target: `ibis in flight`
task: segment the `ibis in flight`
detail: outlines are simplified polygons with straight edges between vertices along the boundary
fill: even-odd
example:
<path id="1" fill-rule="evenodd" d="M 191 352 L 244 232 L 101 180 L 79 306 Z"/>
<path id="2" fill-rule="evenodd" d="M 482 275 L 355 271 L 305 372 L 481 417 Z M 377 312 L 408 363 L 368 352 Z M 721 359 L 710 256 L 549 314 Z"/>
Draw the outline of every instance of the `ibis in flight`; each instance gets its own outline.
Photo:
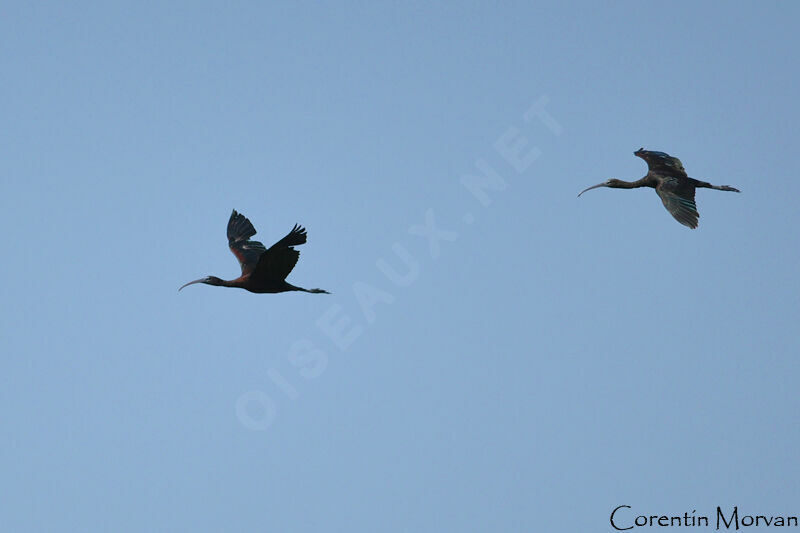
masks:
<path id="1" fill-rule="evenodd" d="M 578 196 L 589 190 L 601 187 L 628 189 L 647 187 L 654 188 L 661 199 L 665 208 L 678 222 L 692 229 L 697 228 L 699 215 L 695 202 L 695 188 L 707 188 L 724 191 L 741 192 L 737 189 L 726 185 L 716 186 L 706 182 L 697 180 L 688 176 L 680 160 L 661 151 L 649 151 L 641 148 L 633 154 L 643 159 L 648 164 L 648 172 L 646 176 L 636 181 L 628 182 L 616 179 L 611 179 L 588 188 L 581 192 Z"/>
<path id="2" fill-rule="evenodd" d="M 232 280 L 223 280 L 214 276 L 209 276 L 184 284 L 179 290 L 191 284 L 202 283 L 215 286 L 234 287 L 241 288 L 254 293 L 276 293 L 292 291 L 301 291 L 309 293 L 330 293 L 321 289 L 306 289 L 292 285 L 285 280 L 298 261 L 299 253 L 294 247 L 306 243 L 307 239 L 306 229 L 296 224 L 288 234 L 268 249 L 260 242 L 249 240 L 256 232 L 255 228 L 245 216 L 233 210 L 228 223 L 227 230 L 228 244 L 231 251 L 239 261 L 241 268 L 241 276 Z"/>

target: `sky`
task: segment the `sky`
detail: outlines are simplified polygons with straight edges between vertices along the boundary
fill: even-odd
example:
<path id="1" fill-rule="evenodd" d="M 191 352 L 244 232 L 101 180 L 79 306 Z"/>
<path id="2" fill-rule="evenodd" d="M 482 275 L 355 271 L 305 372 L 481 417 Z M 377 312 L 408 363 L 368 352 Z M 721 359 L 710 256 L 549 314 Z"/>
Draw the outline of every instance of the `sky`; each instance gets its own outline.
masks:
<path id="1" fill-rule="evenodd" d="M 0 530 L 23 532 L 264 532 L 613 531 L 608 516 L 623 504 L 628 523 L 637 515 L 707 515 L 738 505 L 740 514 L 799 515 L 800 305 L 796 152 L 800 119 L 797 30 L 800 8 L 797 3 L 627 2 L 294 2 L 11 2 L 0 16 L 0 219 L 3 249 L 0 320 Z M 225 226 L 233 208 L 247 215 L 268 247 L 300 222 L 309 233 L 289 282 L 333 293 L 263 295 L 204 285 L 178 286 L 205 275 L 236 278 L 240 269 L 226 246 Z M 577 199 L 580 190 L 612 177 L 635 181 L 647 168 L 632 152 L 641 147 L 678 156 L 691 176 L 743 192 L 697 191 L 700 227 L 692 231 L 672 219 L 652 190 L 594 190 Z"/>

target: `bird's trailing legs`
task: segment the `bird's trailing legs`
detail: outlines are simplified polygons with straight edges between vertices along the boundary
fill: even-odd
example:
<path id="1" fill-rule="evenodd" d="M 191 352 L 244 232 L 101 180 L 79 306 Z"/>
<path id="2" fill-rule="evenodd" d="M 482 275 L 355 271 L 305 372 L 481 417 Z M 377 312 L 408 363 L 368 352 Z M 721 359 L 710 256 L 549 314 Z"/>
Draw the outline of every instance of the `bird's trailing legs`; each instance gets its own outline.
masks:
<path id="1" fill-rule="evenodd" d="M 307 289 L 302 287 L 296 286 L 284 281 L 281 286 L 279 292 L 283 292 L 296 291 L 309 293 L 316 294 L 331 294 L 329 291 L 318 288 L 311 289 Z"/>
<path id="2" fill-rule="evenodd" d="M 707 188 L 724 191 L 735 192 L 739 193 L 741 191 L 733 187 L 725 185 L 717 186 L 711 184 L 707 182 L 698 181 L 695 187 L 702 188 Z"/>

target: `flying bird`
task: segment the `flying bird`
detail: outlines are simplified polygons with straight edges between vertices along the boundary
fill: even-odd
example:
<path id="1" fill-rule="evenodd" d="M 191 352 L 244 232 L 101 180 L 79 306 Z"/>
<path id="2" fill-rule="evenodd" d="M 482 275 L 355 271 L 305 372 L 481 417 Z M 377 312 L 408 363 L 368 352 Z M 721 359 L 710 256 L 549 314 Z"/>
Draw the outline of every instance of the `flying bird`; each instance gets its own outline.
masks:
<path id="1" fill-rule="evenodd" d="M 284 280 L 298 262 L 299 252 L 293 248 L 307 242 L 307 234 L 304 228 L 296 224 L 288 234 L 268 249 L 260 242 L 249 240 L 257 232 L 250 221 L 243 215 L 233 210 L 228 223 L 227 230 L 228 244 L 231 251 L 239 261 L 241 268 L 241 276 L 232 280 L 223 280 L 214 276 L 209 276 L 184 284 L 179 290 L 191 284 L 202 283 L 217 286 L 242 288 L 254 293 L 276 293 L 294 291 L 331 294 L 323 289 L 307 289 L 295 286 Z"/>
<path id="2" fill-rule="evenodd" d="M 677 221 L 686 226 L 693 229 L 697 227 L 699 215 L 695 202 L 695 188 L 707 188 L 724 191 L 741 192 L 737 189 L 726 185 L 718 186 L 691 178 L 687 174 L 680 160 L 661 151 L 649 151 L 641 148 L 633 154 L 643 159 L 648 165 L 648 174 L 640 180 L 629 182 L 616 179 L 611 179 L 583 190 L 578 196 L 589 190 L 601 187 L 628 189 L 647 187 L 654 188 L 661 199 L 664 206 Z"/>

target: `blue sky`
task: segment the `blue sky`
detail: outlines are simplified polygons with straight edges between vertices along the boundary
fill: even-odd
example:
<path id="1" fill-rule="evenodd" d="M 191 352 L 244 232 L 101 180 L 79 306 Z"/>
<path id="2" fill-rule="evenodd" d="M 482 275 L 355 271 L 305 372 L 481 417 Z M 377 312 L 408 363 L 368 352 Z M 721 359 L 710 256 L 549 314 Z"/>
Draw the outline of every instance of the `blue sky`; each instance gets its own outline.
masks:
<path id="1" fill-rule="evenodd" d="M 799 7 L 794 3 L 501 3 L 155 3 L 52 3 L 7 4 L 0 19 L 2 146 L 0 212 L 3 234 L 0 388 L 0 520 L 7 531 L 611 531 L 608 514 L 621 503 L 642 514 L 713 514 L 717 504 L 756 514 L 800 514 L 798 407 L 800 297 L 796 171 Z M 235 278 L 239 267 L 225 245 L 225 224 L 233 208 L 249 216 L 267 246 L 301 222 L 310 236 L 289 282 L 331 290 L 332 295 L 255 295 L 240 290 L 180 284 L 207 274 Z M 641 146 L 678 155 L 691 176 L 740 188 L 743 194 L 699 190 L 700 227 L 693 232 L 674 221 L 651 190 L 577 192 L 606 178 L 639 179 L 647 169 L 632 153 Z M 488 167 L 501 184 L 481 202 L 462 183 Z M 529 159 L 515 167 L 497 146 L 520 141 Z"/>

